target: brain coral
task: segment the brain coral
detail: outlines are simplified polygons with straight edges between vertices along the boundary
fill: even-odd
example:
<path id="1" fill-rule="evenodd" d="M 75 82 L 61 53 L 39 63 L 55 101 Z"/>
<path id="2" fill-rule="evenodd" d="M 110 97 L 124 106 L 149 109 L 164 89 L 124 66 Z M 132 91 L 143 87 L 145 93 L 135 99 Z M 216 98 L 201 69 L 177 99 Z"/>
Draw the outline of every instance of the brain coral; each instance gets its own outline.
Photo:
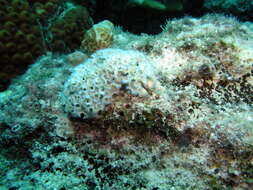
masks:
<path id="1" fill-rule="evenodd" d="M 105 50 L 100 50 L 93 54 L 90 59 L 81 64 L 76 66 L 72 74 L 65 84 L 62 94 L 65 110 L 71 116 L 77 118 L 93 118 L 117 97 L 123 94 L 127 94 L 134 97 L 139 97 L 143 99 L 151 97 L 159 93 L 162 88 L 156 76 L 158 71 L 153 66 L 151 61 L 143 54 L 137 51 L 130 50 L 110 49 L 103 49 Z"/>
<path id="2" fill-rule="evenodd" d="M 88 29 L 91 25 L 92 24 L 92 20 L 89 15 L 87 10 L 85 7 L 66 3 L 65 10 L 55 19 L 49 24 L 48 28 L 48 32 L 46 36 L 47 40 L 47 44 L 50 50 L 60 52 L 72 51 L 79 48 L 80 47 L 84 31 Z"/>
<path id="3" fill-rule="evenodd" d="M 57 8 L 58 10 L 61 3 L 61 1 L 59 0 L 27 0 L 38 18 L 40 19 L 40 22 L 44 24 L 48 22 L 48 19 L 57 12 Z"/>
<path id="4" fill-rule="evenodd" d="M 54 0 L 9 0 L 11 1 L 4 0 L 0 0 L 0 57 L 1 61 L 0 76 L 0 91 L 5 90 L 7 87 L 11 79 L 24 72 L 28 65 L 32 64 L 35 59 L 47 50 L 57 52 L 69 52 L 79 48 L 84 31 L 90 27 L 92 20 L 89 16 L 87 9 L 83 6 L 79 6 L 68 1 Z"/>
<path id="5" fill-rule="evenodd" d="M 36 16 L 31 9 L 27 1 L 13 0 L 8 1 L 6 0 L 1 0 L 0 3 L 0 56 L 1 63 L 0 72 L 0 91 L 5 88 L 10 79 L 21 73 L 25 70 L 27 66 L 33 62 L 37 56 L 41 54 L 42 50 L 42 40 L 40 30 L 36 20 Z"/>

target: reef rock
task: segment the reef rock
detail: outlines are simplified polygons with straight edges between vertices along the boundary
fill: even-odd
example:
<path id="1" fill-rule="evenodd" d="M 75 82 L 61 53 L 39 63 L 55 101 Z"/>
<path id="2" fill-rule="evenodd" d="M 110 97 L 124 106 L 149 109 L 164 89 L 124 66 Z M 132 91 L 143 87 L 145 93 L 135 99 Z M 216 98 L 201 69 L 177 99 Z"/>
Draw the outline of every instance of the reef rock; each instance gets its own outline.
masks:
<path id="1" fill-rule="evenodd" d="M 253 32 L 248 23 L 242 23 L 233 18 L 219 15 L 207 15 L 198 19 L 189 17 L 168 21 L 163 28 L 163 32 L 155 36 L 144 35 L 137 36 L 115 28 L 111 48 L 97 51 L 87 58 L 81 53 L 60 56 L 51 54 L 44 55 L 22 76 L 18 79 L 4 92 L 0 93 L 0 188 L 5 189 L 104 189 L 120 189 L 124 190 L 135 189 L 143 190 L 162 189 L 188 190 L 221 189 L 231 188 L 238 189 L 248 189 L 252 188 L 253 150 L 253 81 L 253 41 Z"/>

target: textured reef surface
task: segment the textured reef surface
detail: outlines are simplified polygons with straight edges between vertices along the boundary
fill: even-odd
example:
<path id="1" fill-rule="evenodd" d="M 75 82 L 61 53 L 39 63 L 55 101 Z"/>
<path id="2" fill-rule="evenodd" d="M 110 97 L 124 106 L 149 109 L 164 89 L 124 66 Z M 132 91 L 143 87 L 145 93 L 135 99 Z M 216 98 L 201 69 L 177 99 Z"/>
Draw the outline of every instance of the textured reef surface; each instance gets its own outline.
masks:
<path id="1" fill-rule="evenodd" d="M 210 10 L 217 10 L 231 14 L 239 15 L 245 17 L 252 17 L 252 13 L 251 13 L 253 9 L 253 1 L 251 0 L 204 0 L 204 7 Z"/>
<path id="2" fill-rule="evenodd" d="M 87 31 L 79 51 L 63 55 L 48 53 L 38 59 L 35 64 L 31 65 L 26 73 L 15 80 L 8 89 L 0 94 L 0 189 L 39 190 L 147 190 L 218 190 L 227 189 L 246 190 L 253 186 L 253 24 L 248 22 L 242 23 L 231 17 L 210 14 L 200 18 L 185 17 L 168 21 L 163 27 L 163 32 L 157 35 L 136 35 L 123 31 L 108 21 L 102 22 Z"/>

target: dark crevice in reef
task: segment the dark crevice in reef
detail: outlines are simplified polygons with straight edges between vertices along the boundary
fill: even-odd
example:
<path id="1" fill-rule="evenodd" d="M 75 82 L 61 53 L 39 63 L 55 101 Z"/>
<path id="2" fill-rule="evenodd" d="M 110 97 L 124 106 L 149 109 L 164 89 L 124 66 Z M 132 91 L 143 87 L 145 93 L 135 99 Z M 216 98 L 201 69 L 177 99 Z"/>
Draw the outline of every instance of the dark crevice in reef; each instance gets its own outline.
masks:
<path id="1" fill-rule="evenodd" d="M 187 0 L 182 0 L 183 4 L 183 9 L 180 11 L 161 11 L 153 9 L 140 6 L 129 5 L 129 0 L 104 0 L 90 1 L 84 2 L 76 0 L 76 2 L 83 4 L 88 8 L 91 15 L 95 24 L 103 20 L 108 19 L 116 25 L 121 26 L 123 29 L 136 34 L 144 33 L 151 34 L 157 34 L 163 31 L 162 30 L 161 26 L 165 24 L 167 19 L 168 20 L 177 18 L 181 18 L 185 16 L 200 17 L 208 13 L 213 13 L 230 14 L 236 16 L 239 20 L 244 21 L 253 21 L 253 13 L 249 12 L 243 12 L 239 13 L 234 10 L 229 10 L 229 13 L 222 9 L 218 8 L 208 10 L 208 9 L 204 7 L 204 0 L 197 0 L 193 1 Z M 164 0 L 156 0 L 162 2 L 171 2 Z"/>
<path id="2" fill-rule="evenodd" d="M 103 20 L 107 19 L 111 21 L 116 25 L 123 27 L 123 29 L 136 34 L 144 33 L 151 34 L 157 34 L 163 31 L 162 30 L 161 26 L 165 24 L 166 20 L 168 20 L 176 18 L 180 18 L 186 15 L 197 17 L 202 16 L 204 13 L 203 9 L 201 9 L 203 5 L 203 0 L 197 0 L 193 2 L 192 1 L 184 3 L 184 10 L 180 11 L 160 11 L 138 6 L 130 6 L 127 4 L 127 0 L 120 0 L 122 1 L 114 0 L 97 0 L 95 5 L 91 11 L 91 16 L 96 24 L 97 23 Z"/>

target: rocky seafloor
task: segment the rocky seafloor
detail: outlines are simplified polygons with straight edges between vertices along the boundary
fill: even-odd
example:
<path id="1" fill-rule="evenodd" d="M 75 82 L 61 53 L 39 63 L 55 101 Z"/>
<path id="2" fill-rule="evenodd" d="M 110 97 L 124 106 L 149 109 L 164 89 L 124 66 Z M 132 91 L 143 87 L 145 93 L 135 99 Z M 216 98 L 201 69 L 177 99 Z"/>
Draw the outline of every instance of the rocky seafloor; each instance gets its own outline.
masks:
<path id="1" fill-rule="evenodd" d="M 25 74 L 15 79 L 8 89 L 0 94 L 0 189 L 7 190 L 46 190 L 133 190 L 221 190 L 225 189 L 250 190 L 253 185 L 253 24 L 249 22 L 242 23 L 231 17 L 210 14 L 200 18 L 187 17 L 168 21 L 163 27 L 163 32 L 157 35 L 135 35 L 122 31 L 120 27 L 106 28 L 98 44 L 91 43 L 92 48 L 97 45 L 100 50 L 84 51 L 80 50 L 70 54 L 54 54 L 49 52 L 36 61 Z"/>

